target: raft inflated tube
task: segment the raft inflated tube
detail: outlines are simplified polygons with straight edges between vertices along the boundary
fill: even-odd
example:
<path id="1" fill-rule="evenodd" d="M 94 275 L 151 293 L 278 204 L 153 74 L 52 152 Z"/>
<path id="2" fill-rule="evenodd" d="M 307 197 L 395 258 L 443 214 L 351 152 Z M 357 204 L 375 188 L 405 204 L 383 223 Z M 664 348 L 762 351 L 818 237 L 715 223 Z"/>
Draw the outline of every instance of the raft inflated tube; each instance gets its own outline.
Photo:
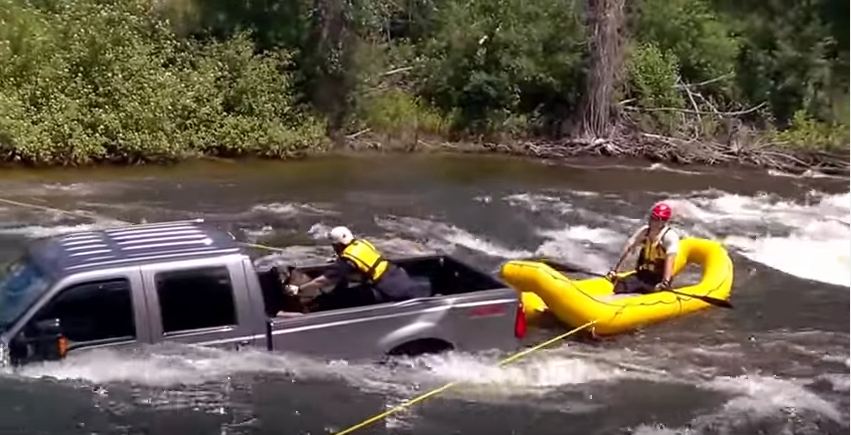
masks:
<path id="1" fill-rule="evenodd" d="M 729 298 L 733 280 L 733 264 L 727 252 L 721 244 L 715 241 L 697 238 L 684 238 L 680 243 L 674 267 L 674 277 L 688 264 L 696 264 L 702 268 L 702 275 L 699 283 L 674 289 L 680 294 L 664 291 L 647 294 L 614 295 L 614 284 L 604 278 L 593 278 L 575 281 L 544 263 L 532 261 L 509 261 L 501 267 L 500 274 L 502 279 L 520 293 L 528 321 L 534 323 L 545 312 L 549 311 L 568 327 L 574 327 L 596 320 L 593 331 L 596 335 L 612 335 L 630 331 L 648 325 L 684 315 L 707 308 L 711 304 L 687 295 L 705 296 L 725 300 Z"/>

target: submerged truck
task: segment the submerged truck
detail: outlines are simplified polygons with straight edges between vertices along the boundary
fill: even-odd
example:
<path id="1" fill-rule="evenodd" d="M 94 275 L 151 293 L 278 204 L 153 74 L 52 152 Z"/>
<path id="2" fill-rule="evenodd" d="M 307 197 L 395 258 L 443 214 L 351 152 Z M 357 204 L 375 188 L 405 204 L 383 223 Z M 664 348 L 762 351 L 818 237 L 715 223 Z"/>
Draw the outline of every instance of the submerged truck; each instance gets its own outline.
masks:
<path id="1" fill-rule="evenodd" d="M 235 349 L 253 348 L 308 354 L 326 358 L 373 359 L 388 355 L 457 350 L 515 349 L 525 332 L 525 319 L 517 293 L 494 277 L 450 257 L 441 255 L 392 259 L 416 279 L 429 280 L 433 296 L 402 301 L 306 312 L 287 312 L 282 302 L 283 287 L 276 268 L 260 269 L 231 234 L 206 225 L 202 219 L 126 226 L 98 231 L 80 232 L 37 240 L 30 244 L 22 256 L 0 271 L 0 362 L 17 365 L 36 361 L 55 360 L 93 348 L 123 348 L 167 342 L 173 342 Z M 297 268 L 303 273 L 314 277 L 333 265 L 327 263 Z"/>

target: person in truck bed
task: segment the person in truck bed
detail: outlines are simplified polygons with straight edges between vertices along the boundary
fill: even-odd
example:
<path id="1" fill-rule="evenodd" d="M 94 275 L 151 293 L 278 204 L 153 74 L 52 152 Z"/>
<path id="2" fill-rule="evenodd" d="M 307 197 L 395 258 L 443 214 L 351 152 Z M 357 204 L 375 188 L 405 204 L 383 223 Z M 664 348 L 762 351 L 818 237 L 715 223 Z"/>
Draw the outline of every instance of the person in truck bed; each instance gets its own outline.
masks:
<path id="1" fill-rule="evenodd" d="M 371 243 L 363 239 L 355 238 L 349 229 L 340 225 L 327 233 L 336 254 L 335 266 L 311 281 L 301 285 L 287 284 L 284 290 L 291 295 L 314 292 L 333 285 L 336 291 L 348 291 L 347 280 L 350 275 L 359 275 L 371 290 L 371 297 L 375 303 L 390 302 L 432 296 L 429 284 L 413 280 L 404 269 L 385 259 Z"/>

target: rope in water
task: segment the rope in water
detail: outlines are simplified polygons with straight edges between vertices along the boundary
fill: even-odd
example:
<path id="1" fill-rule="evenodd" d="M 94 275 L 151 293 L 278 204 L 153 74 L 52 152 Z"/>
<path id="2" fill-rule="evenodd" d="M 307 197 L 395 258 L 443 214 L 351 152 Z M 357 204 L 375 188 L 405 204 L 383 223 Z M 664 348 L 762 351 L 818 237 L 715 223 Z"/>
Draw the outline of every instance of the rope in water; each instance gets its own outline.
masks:
<path id="1" fill-rule="evenodd" d="M 95 217 L 87 212 L 79 211 L 72 211 L 66 210 L 45 206 L 29 203 L 16 201 L 3 198 L 0 198 L 0 203 L 4 203 L 21 207 L 37 209 L 47 211 L 79 217 L 91 218 Z"/>
<path id="2" fill-rule="evenodd" d="M 386 418 L 391 415 L 406 409 L 414 405 L 443 392 L 462 383 L 461 381 L 454 381 L 420 395 L 386 411 L 369 418 L 336 433 L 335 435 L 343 435 L 352 433 L 363 428 Z M 509 364 L 543 348 L 553 343 L 575 334 L 595 324 L 596 320 L 587 323 L 520 352 L 514 354 L 504 359 L 498 363 L 499 367 Z"/>

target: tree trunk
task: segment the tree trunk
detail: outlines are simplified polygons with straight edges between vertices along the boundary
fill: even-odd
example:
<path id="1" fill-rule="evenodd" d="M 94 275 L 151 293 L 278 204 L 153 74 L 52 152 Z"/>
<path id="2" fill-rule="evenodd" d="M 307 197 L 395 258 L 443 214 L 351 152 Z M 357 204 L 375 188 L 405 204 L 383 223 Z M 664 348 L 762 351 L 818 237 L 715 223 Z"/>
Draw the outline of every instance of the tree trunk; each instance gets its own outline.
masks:
<path id="1" fill-rule="evenodd" d="M 349 102 L 353 81 L 349 71 L 351 66 L 354 31 L 351 18 L 352 6 L 349 0 L 314 0 L 309 47 L 311 62 L 311 76 L 310 85 L 312 99 L 317 109 L 326 114 L 328 121 L 328 134 L 337 145 L 342 145 L 342 132 L 349 109 Z"/>
<path id="2" fill-rule="evenodd" d="M 587 138 L 608 138 L 612 128 L 614 92 L 619 81 L 623 52 L 623 38 L 621 31 L 624 27 L 624 0 L 588 0 L 588 26 L 590 37 L 590 61 L 586 78 L 587 88 L 583 98 L 580 123 L 581 127 L 580 135 Z"/>

